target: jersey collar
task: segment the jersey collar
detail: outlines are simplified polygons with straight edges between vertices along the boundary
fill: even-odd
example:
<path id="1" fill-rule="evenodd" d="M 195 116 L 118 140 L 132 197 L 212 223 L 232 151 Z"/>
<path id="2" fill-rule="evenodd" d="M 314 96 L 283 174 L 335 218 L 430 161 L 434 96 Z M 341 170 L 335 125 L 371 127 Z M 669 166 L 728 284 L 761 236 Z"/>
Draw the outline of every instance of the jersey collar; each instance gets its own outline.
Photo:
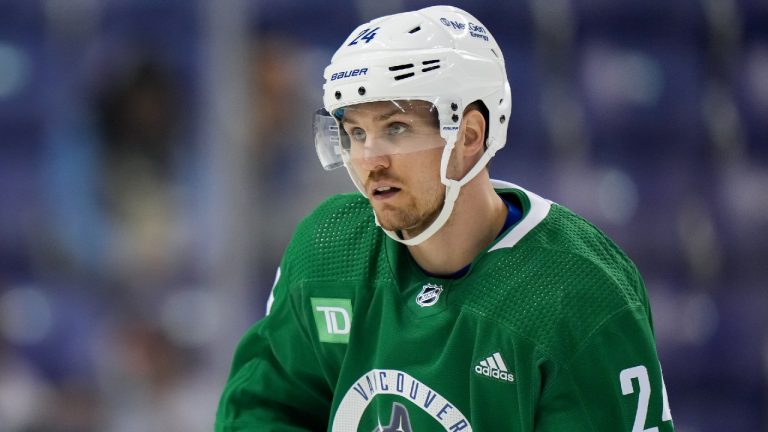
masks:
<path id="1" fill-rule="evenodd" d="M 488 252 L 504 248 L 511 248 L 544 220 L 549 213 L 552 203 L 551 201 L 543 198 L 523 188 L 512 183 L 492 179 L 491 183 L 498 193 L 502 194 L 507 191 L 515 193 L 516 191 L 522 202 L 523 208 L 523 218 L 515 225 L 503 236 L 498 239 L 487 251 Z"/>

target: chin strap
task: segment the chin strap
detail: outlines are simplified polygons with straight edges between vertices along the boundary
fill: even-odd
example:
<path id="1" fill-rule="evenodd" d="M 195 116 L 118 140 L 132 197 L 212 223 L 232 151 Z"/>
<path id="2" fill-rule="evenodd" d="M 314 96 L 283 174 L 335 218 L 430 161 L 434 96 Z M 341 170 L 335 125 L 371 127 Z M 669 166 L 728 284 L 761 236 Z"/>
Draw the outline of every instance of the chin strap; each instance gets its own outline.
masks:
<path id="1" fill-rule="evenodd" d="M 412 238 L 403 240 L 397 232 L 381 228 L 389 237 L 396 241 L 409 246 L 414 246 L 422 243 L 427 240 L 443 227 L 450 217 L 455 203 L 463 186 L 473 179 L 487 164 L 495 154 L 497 150 L 496 146 L 491 143 L 481 157 L 464 177 L 459 180 L 447 179 L 447 168 L 451 153 L 455 145 L 455 138 L 444 148 L 441 160 L 441 166 L 440 170 L 441 182 L 446 186 L 444 204 L 438 216 L 423 232 Z M 378 219 L 374 213 L 376 224 L 380 226 Z"/>
<path id="2" fill-rule="evenodd" d="M 445 188 L 445 198 L 443 206 L 438 216 L 423 232 L 412 238 L 408 239 L 404 239 L 399 236 L 397 232 L 381 228 L 389 237 L 408 246 L 417 245 L 424 242 L 437 232 L 441 228 L 442 228 L 449 218 L 452 212 L 456 200 L 461 189 L 461 185 L 458 181 L 450 180 L 450 184 Z M 380 226 L 378 219 L 375 214 L 376 224 Z"/>

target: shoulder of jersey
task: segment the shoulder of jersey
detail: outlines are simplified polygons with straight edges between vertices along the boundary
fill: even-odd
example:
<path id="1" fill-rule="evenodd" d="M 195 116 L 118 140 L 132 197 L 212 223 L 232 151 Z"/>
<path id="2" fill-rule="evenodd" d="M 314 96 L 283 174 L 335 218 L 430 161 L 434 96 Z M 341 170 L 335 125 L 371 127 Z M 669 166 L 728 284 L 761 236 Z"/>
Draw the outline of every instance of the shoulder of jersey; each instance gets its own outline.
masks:
<path id="1" fill-rule="evenodd" d="M 330 231 L 336 231 L 368 224 L 375 226 L 373 212 L 367 199 L 359 193 L 350 193 L 348 194 L 339 194 L 331 196 L 318 205 L 297 227 L 297 233 L 304 231 L 309 231 L 316 232 L 325 230 Z"/>
<path id="2" fill-rule="evenodd" d="M 343 194 L 330 197 L 321 204 L 299 224 L 285 254 L 286 265 L 290 266 L 293 275 L 323 279 L 342 268 L 349 268 L 359 264 L 363 269 L 368 267 L 363 264 L 367 261 L 375 243 L 381 241 L 382 232 L 375 224 L 373 212 L 367 199 L 359 194 Z"/>
<path id="3" fill-rule="evenodd" d="M 488 264 L 494 269 L 484 268 L 486 276 L 479 279 L 468 296 L 466 304 L 480 316 L 487 317 L 524 336 L 560 359 L 565 359 L 606 319 L 625 307 L 642 303 L 637 290 L 638 275 L 634 266 L 612 242 L 588 222 L 562 206 L 554 205 L 547 218 L 514 247 L 498 250 Z"/>

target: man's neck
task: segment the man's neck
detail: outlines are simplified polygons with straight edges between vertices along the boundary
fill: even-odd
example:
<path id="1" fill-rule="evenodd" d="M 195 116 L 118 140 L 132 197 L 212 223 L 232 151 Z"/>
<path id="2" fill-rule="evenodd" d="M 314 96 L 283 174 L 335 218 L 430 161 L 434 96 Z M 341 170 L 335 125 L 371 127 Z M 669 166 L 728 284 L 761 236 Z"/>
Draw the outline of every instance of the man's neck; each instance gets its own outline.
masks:
<path id="1" fill-rule="evenodd" d="M 496 194 L 486 176 L 479 175 L 463 187 L 454 208 L 450 218 L 442 228 L 423 244 L 407 247 L 413 258 L 420 267 L 431 274 L 451 274 L 466 266 L 484 249 L 493 242 L 503 225 L 507 214 L 507 208 L 502 199 Z"/>

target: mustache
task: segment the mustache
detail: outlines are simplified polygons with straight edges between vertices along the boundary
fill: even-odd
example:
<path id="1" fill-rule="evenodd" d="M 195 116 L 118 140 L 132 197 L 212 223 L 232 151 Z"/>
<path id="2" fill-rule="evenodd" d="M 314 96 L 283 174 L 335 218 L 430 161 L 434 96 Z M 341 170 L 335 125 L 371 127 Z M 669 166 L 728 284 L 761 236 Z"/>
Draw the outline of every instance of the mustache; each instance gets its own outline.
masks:
<path id="1" fill-rule="evenodd" d="M 364 183 L 367 187 L 370 183 L 375 182 L 381 182 L 385 181 L 399 184 L 403 184 L 402 183 L 401 179 L 396 176 L 391 175 L 386 173 L 378 172 L 371 172 L 368 176 Z"/>

